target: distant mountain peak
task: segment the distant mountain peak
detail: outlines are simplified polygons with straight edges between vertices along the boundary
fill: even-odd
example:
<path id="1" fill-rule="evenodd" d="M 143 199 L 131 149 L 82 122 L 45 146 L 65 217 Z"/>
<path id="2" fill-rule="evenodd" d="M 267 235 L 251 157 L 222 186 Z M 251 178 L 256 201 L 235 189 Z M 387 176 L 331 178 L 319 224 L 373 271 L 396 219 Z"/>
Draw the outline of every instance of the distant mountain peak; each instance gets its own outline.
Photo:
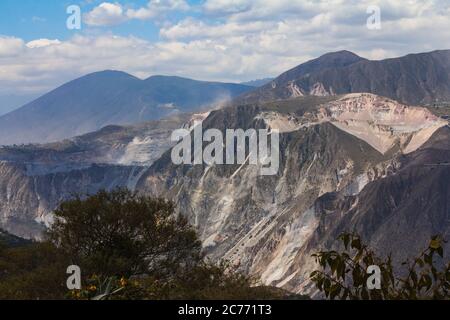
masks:
<path id="1" fill-rule="evenodd" d="M 104 70 L 90 73 L 80 78 L 80 79 L 84 78 L 93 77 L 123 77 L 134 78 L 139 79 L 134 76 L 130 74 L 123 71 L 116 70 L 112 70 L 106 69 L 108 70 Z"/>
<path id="2" fill-rule="evenodd" d="M 330 52 L 325 54 L 320 57 L 319 58 L 319 59 L 323 57 L 331 56 L 348 57 L 354 57 L 356 58 L 363 59 L 363 58 L 352 52 L 347 50 L 339 50 L 341 51 Z"/>
<path id="3" fill-rule="evenodd" d="M 313 65 L 315 66 L 313 71 L 320 70 L 325 68 L 334 67 L 342 67 L 350 65 L 354 63 L 363 60 L 367 60 L 359 56 L 352 52 L 345 50 L 327 53 L 315 59 L 306 62 L 295 67 L 299 69 L 304 69 Z M 319 63 L 321 65 L 315 65 Z"/>
<path id="4" fill-rule="evenodd" d="M 142 80 L 125 72 L 114 70 L 105 70 L 89 74 L 66 83 L 26 105 L 10 113 L 0 117 L 0 144 L 39 143 L 56 141 L 94 131 L 111 124 L 120 125 L 132 124 L 149 120 L 157 120 L 177 112 L 190 112 L 204 109 L 208 107 L 214 107 L 251 89 L 251 87 L 238 84 L 200 81 L 173 76 L 155 76 Z M 172 106 L 167 108 L 160 106 Z"/>
<path id="5" fill-rule="evenodd" d="M 310 60 L 295 67 L 289 70 L 281 75 L 275 79 L 275 82 L 286 81 L 294 80 L 308 75 L 312 73 L 319 72 L 326 69 L 333 68 L 339 68 L 348 66 L 365 59 L 349 51 L 344 50 L 340 51 L 327 53 L 315 59 Z"/>
<path id="6" fill-rule="evenodd" d="M 235 100 L 240 103 L 249 103 L 271 101 L 307 95 L 336 95 L 350 93 L 368 92 L 391 98 L 400 102 L 414 105 L 432 103 L 437 101 L 442 102 L 450 102 L 450 50 L 440 50 L 426 53 L 412 54 L 397 58 L 393 58 L 376 61 L 366 59 L 346 50 L 327 53 L 317 58 L 301 64 L 282 74 L 270 83 L 262 87 L 247 93 Z"/>
<path id="7" fill-rule="evenodd" d="M 354 53 L 350 51 L 344 50 L 340 50 L 342 51 L 331 52 L 323 55 L 316 59 L 316 61 L 318 61 L 323 64 L 326 64 L 325 67 L 344 67 L 352 64 L 366 59 L 361 57 Z"/>

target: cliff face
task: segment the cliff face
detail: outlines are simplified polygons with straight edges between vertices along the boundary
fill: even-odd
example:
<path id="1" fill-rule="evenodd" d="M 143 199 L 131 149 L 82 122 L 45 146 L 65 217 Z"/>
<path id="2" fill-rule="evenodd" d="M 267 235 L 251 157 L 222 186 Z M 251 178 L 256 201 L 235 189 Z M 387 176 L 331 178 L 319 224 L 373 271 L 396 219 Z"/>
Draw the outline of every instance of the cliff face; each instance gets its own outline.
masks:
<path id="1" fill-rule="evenodd" d="M 426 141 L 441 140 L 440 135 L 447 130 L 446 123 L 423 108 L 411 108 L 388 99 L 368 94 L 359 94 L 332 98 L 302 98 L 282 102 L 231 108 L 214 112 L 204 121 L 203 128 L 254 128 L 269 127 L 280 130 L 280 170 L 275 176 L 260 176 L 258 166 L 176 166 L 171 164 L 169 152 L 156 162 L 140 180 L 136 188 L 144 193 L 169 197 L 177 203 L 180 212 L 188 217 L 198 230 L 211 257 L 230 260 L 246 272 L 258 275 L 263 282 L 299 292 L 309 291 L 307 277 L 314 266 L 310 255 L 320 248 L 331 247 L 340 232 L 357 230 L 383 254 L 402 251 L 404 256 L 411 256 L 436 231 L 446 231 L 450 221 L 443 219 L 449 196 L 440 171 L 430 175 L 426 170 L 420 173 L 410 168 L 412 159 L 420 158 L 423 151 L 433 153 Z M 440 212 L 431 206 L 424 217 L 422 212 L 427 203 L 434 203 L 434 198 L 428 188 L 430 183 L 438 187 Z M 403 233 L 409 233 L 409 240 L 417 233 L 421 234 L 414 246 L 408 245 L 408 240 L 400 240 Z M 421 199 L 418 207 L 410 198 L 410 191 L 418 184 L 413 199 Z M 439 228 L 431 228 L 429 218 L 438 221 Z M 441 161 L 450 160 L 448 151 L 443 151 Z"/>
<path id="2" fill-rule="evenodd" d="M 10 146 L 0 148 L 0 227 L 14 234 L 28 238 L 40 238 L 43 230 L 52 222 L 52 212 L 60 202 L 76 195 L 84 196 L 95 193 L 102 189 L 109 190 L 118 187 L 125 187 L 134 190 L 139 179 L 149 166 L 174 144 L 169 140 L 173 130 L 183 127 L 190 128 L 194 121 L 202 121 L 209 113 L 201 114 L 180 114 L 167 119 L 147 122 L 131 126 L 108 126 L 96 132 L 54 143 L 38 145 Z"/>
<path id="3" fill-rule="evenodd" d="M 52 220 L 51 212 L 55 209 L 60 202 L 69 198 L 76 194 L 84 195 L 94 193 L 101 189 L 109 189 L 119 186 L 131 186 L 139 173 L 136 168 L 121 166 L 100 166 L 94 165 L 87 168 L 43 174 L 29 174 L 26 165 L 8 162 L 0 162 L 0 224 L 2 228 L 16 235 L 27 238 L 40 238 L 41 233 Z"/>
<path id="4" fill-rule="evenodd" d="M 314 211 L 319 221 L 313 234 L 297 253 L 288 274 L 296 273 L 296 277 L 289 280 L 285 285 L 286 289 L 303 292 L 310 289 L 307 276 L 314 266 L 308 257 L 315 251 L 322 248 L 332 249 L 337 248 L 335 239 L 343 232 L 354 231 L 361 235 L 366 243 L 379 254 L 385 256 L 391 253 L 395 264 L 411 259 L 424 249 L 432 235 L 443 235 L 447 240 L 450 230 L 450 127 L 444 127 L 435 132 L 428 142 L 415 152 L 399 157 L 398 170 L 384 178 L 371 181 L 360 193 L 348 196 L 341 191 L 328 193 L 318 198 L 314 205 Z M 450 246 L 448 242 L 444 246 L 444 259 L 448 261 Z"/>

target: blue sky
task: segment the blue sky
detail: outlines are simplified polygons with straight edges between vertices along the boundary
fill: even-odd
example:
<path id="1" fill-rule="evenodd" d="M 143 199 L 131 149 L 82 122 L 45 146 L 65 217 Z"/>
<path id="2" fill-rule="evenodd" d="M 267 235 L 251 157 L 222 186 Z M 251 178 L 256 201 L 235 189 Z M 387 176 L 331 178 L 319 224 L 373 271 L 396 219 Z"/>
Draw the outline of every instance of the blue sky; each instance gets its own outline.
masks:
<path id="1" fill-rule="evenodd" d="M 3 35 L 14 35 L 28 41 L 44 37 L 48 38 L 63 37 L 69 36 L 67 29 L 63 27 L 66 19 L 64 13 L 67 6 L 64 1 L 52 0 L 41 1 L 25 0 L 16 1 L 12 0 L 2 0 L 0 3 L 0 10 L 2 18 L 0 20 L 0 30 Z"/>
<path id="2" fill-rule="evenodd" d="M 301 63 L 331 51 L 349 50 L 369 59 L 380 59 L 439 49 L 449 49 L 450 37 L 450 0 L 199 0 L 80 0 L 0 0 L 0 114 L 5 105 L 1 97 L 40 95 L 68 81 L 88 73 L 108 69 L 121 70 L 142 78 L 157 74 L 175 75 L 206 80 L 238 82 L 275 76 Z M 82 30 L 66 29 L 66 10 L 69 5 L 79 5 L 82 13 Z M 375 4 L 379 10 L 380 28 L 368 28 L 367 21 L 374 13 L 368 9 Z"/>
<path id="3" fill-rule="evenodd" d="M 0 25 L 1 34 L 6 35 L 13 35 L 29 41 L 39 38 L 57 38 L 63 40 L 67 39 L 74 35 L 74 31 L 69 30 L 65 27 L 67 18 L 66 9 L 69 5 L 79 5 L 83 12 L 89 12 L 97 6 L 106 1 L 92 1 L 40 0 L 0 0 L 0 10 L 1 14 Z M 109 31 L 122 36 L 133 35 L 138 36 L 150 40 L 155 40 L 159 38 L 159 29 L 155 24 L 153 20 L 140 21 L 132 20 L 124 23 L 118 26 L 110 27 Z M 145 7 L 149 1 L 146 0 L 137 0 L 133 1 L 113 1 L 110 3 L 121 3 L 136 8 Z M 188 16 L 198 16 L 198 13 L 192 12 L 176 12 L 170 15 L 171 21 L 178 21 Z M 192 6 L 202 5 L 203 1 L 198 0 L 186 1 Z"/>

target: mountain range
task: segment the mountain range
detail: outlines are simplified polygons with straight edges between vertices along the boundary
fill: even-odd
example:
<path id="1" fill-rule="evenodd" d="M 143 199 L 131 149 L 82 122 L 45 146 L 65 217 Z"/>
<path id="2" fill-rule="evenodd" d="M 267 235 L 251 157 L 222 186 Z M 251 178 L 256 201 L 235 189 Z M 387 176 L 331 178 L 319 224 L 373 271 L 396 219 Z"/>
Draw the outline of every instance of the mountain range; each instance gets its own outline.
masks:
<path id="1" fill-rule="evenodd" d="M 233 99 L 233 104 L 241 104 L 288 99 L 306 95 L 323 96 L 363 92 L 368 92 L 387 97 L 410 105 L 442 103 L 450 102 L 450 50 L 442 50 L 420 54 L 413 54 L 398 58 L 375 61 L 368 60 L 348 51 L 333 52 L 304 63 L 282 74 L 274 79 L 263 79 L 241 84 L 236 84 L 198 81 L 179 77 L 155 76 L 142 80 L 123 72 L 115 71 L 106 71 L 90 74 L 65 84 L 18 109 L 0 117 L 0 145 L 53 142 L 94 131 L 108 125 L 128 125 L 150 120 L 157 120 L 178 112 L 192 112 L 208 108 L 219 107 Z"/>
<path id="2" fill-rule="evenodd" d="M 179 77 L 159 76 L 153 76 L 145 80 L 141 80 L 124 72 L 114 71 L 104 71 L 87 75 L 63 85 L 22 107 L 10 113 L 0 117 L 0 145 L 53 142 L 94 131 L 108 125 L 127 125 L 152 120 L 157 120 L 172 114 L 180 112 L 189 112 L 209 107 L 215 107 L 253 88 L 246 85 L 198 81 Z"/>
<path id="3" fill-rule="evenodd" d="M 362 58 L 349 51 L 342 51 L 329 53 L 300 65 L 284 73 L 269 83 L 240 97 L 236 103 L 246 103 L 270 101 L 308 95 L 332 95 L 350 93 L 368 92 L 387 97 L 410 105 L 427 104 L 450 101 L 450 50 L 441 50 L 427 53 L 411 54 L 402 57 L 375 61 Z"/>
<path id="4" fill-rule="evenodd" d="M 308 275 L 316 266 L 311 254 L 319 250 L 336 248 L 336 238 L 342 232 L 357 232 L 370 247 L 383 256 L 393 254 L 394 261 L 399 262 L 419 252 L 432 235 L 440 234 L 447 238 L 450 230 L 450 130 L 445 99 L 449 88 L 447 62 L 449 51 L 440 51 L 375 62 L 345 51 L 325 55 L 284 73 L 267 85 L 243 93 L 221 108 L 191 108 L 189 112 L 173 114 L 163 119 L 128 125 L 109 125 L 93 132 L 52 143 L 0 147 L 0 228 L 21 237 L 39 239 L 43 230 L 53 222 L 52 212 L 59 203 L 76 193 L 91 194 L 99 190 L 126 187 L 142 194 L 163 197 L 174 201 L 178 213 L 184 215 L 197 230 L 209 258 L 218 261 L 225 259 L 242 272 L 252 275 L 265 284 L 277 286 L 296 293 L 314 293 Z M 203 130 L 218 129 L 223 133 L 228 129 L 277 129 L 280 133 L 280 162 L 278 174 L 261 177 L 258 165 L 175 165 L 171 160 L 171 132 L 177 128 L 192 129 L 194 121 L 202 121 Z M 448 241 L 444 246 L 447 260 L 450 246 Z M 370 89 L 365 92 L 354 92 L 357 88 Z M 387 90 L 383 96 L 378 90 Z M 434 106 L 416 106 L 430 103 Z"/>

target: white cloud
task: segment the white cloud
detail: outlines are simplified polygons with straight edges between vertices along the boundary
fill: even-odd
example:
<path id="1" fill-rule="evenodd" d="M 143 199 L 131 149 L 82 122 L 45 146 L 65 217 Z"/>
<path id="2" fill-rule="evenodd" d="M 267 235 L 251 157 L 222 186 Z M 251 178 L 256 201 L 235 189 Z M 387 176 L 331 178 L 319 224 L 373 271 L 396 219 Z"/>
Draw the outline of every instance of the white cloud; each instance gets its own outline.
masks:
<path id="1" fill-rule="evenodd" d="M 84 15 L 84 22 L 91 26 L 108 26 L 117 25 L 133 19 L 142 20 L 146 20 L 158 18 L 162 18 L 167 13 L 175 11 L 185 11 L 190 8 L 188 4 L 185 0 L 150 0 L 146 6 L 135 9 L 131 8 L 126 9 L 119 3 L 104 2 Z"/>
<path id="2" fill-rule="evenodd" d="M 20 53 L 23 49 L 24 45 L 24 40 L 13 37 L 6 37 L 0 36 L 0 57 L 5 57 L 14 56 Z"/>
<path id="3" fill-rule="evenodd" d="M 38 40 L 34 40 L 27 43 L 26 46 L 29 48 L 39 48 L 57 44 L 58 44 L 62 43 L 57 39 L 52 40 L 48 39 L 36 39 Z"/>
<path id="4" fill-rule="evenodd" d="M 259 21 L 243 23 L 232 22 L 223 24 L 218 24 L 208 25 L 201 21 L 188 18 L 175 25 L 161 28 L 160 32 L 161 36 L 170 39 L 203 38 L 215 38 L 231 36 L 238 34 L 239 35 L 259 33 L 263 30 L 268 30 L 271 28 L 276 26 L 276 23 L 272 22 Z"/>
<path id="5" fill-rule="evenodd" d="M 124 13 L 124 9 L 122 7 L 119 3 L 113 3 L 103 2 L 98 6 L 88 13 L 84 14 L 84 22 L 89 25 L 96 26 L 108 26 L 120 24 L 126 20 Z"/>
<path id="6" fill-rule="evenodd" d="M 279 18 L 286 15 L 301 17 L 317 13 L 324 9 L 334 6 L 337 4 L 344 5 L 344 0 L 230 0 L 207 0 L 203 6 L 205 13 L 228 16 L 230 19 L 237 20 L 246 20 L 267 19 L 271 20 L 275 17 Z"/>
<path id="7" fill-rule="evenodd" d="M 224 14 L 233 14 L 249 10 L 251 7 L 251 1 L 245 0 L 207 0 L 205 3 L 204 8 L 206 12 L 210 13 L 223 15 Z"/>
<path id="8" fill-rule="evenodd" d="M 172 11 L 185 11 L 190 8 L 188 4 L 185 0 L 151 0 L 146 7 L 144 7 L 137 9 L 128 9 L 126 14 L 128 18 L 133 19 L 145 20 L 152 19 L 158 16 L 166 13 Z"/>

